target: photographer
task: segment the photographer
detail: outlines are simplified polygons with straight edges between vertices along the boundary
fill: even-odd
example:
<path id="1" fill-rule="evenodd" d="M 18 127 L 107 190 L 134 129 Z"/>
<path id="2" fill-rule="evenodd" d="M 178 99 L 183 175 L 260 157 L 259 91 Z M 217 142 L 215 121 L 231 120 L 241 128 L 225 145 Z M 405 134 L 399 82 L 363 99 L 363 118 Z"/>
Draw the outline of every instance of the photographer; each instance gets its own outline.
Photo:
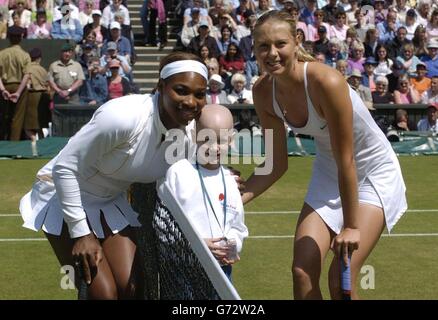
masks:
<path id="1" fill-rule="evenodd" d="M 119 75 L 125 78 L 130 81 L 132 80 L 131 72 L 131 68 L 127 60 L 124 56 L 118 54 L 117 46 L 115 42 L 107 42 L 107 50 L 105 55 L 101 57 L 100 62 L 101 68 L 102 66 L 101 73 L 102 75 L 106 75 L 108 77 L 112 75 L 109 69 L 109 63 L 113 60 L 118 60 L 120 63 Z"/>
<path id="2" fill-rule="evenodd" d="M 100 66 L 99 59 L 95 57 L 90 59 L 88 66 L 88 72 L 87 77 L 83 86 L 80 92 L 80 101 L 89 105 L 100 105 L 106 102 L 108 94 L 108 87 L 106 77 L 99 73 L 101 68 Z"/>

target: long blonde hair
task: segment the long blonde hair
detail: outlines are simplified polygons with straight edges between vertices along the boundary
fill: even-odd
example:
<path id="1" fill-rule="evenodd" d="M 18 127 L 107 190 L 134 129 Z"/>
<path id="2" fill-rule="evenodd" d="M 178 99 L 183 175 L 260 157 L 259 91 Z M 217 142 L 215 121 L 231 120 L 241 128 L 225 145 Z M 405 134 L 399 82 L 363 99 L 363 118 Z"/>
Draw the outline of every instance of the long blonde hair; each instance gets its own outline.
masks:
<path id="1" fill-rule="evenodd" d="M 271 11 L 265 13 L 259 17 L 255 25 L 254 30 L 254 34 L 256 34 L 257 30 L 265 23 L 269 21 L 274 20 L 280 22 L 285 22 L 289 25 L 289 29 L 292 36 L 295 42 L 296 42 L 297 30 L 296 25 L 296 21 L 291 14 L 286 11 L 271 10 Z M 316 59 L 303 48 L 296 43 L 297 48 L 297 60 L 301 62 L 312 61 L 316 61 Z"/>

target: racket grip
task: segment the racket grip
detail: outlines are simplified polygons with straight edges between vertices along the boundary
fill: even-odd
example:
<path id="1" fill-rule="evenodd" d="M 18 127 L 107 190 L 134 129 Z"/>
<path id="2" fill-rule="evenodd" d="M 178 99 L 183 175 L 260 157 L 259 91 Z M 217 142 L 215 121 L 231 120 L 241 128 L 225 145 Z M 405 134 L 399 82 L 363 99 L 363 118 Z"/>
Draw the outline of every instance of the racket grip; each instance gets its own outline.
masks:
<path id="1" fill-rule="evenodd" d="M 351 258 L 349 255 L 348 260 L 348 264 L 346 267 L 343 260 L 343 256 L 340 257 L 341 271 L 341 283 L 342 299 L 345 300 L 351 300 L 351 271 L 350 267 L 351 263 Z"/>

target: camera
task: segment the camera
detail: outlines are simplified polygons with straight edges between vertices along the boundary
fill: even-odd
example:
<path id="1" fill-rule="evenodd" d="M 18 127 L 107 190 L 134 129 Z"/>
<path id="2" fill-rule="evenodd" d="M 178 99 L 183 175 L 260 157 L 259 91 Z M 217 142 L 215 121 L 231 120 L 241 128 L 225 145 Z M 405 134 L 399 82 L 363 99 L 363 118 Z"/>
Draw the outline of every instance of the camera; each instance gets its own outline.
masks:
<path id="1" fill-rule="evenodd" d="M 226 258 L 229 260 L 237 260 L 238 258 L 237 247 L 237 243 L 235 239 L 233 238 L 224 238 L 223 240 L 219 242 L 220 245 L 228 247 L 228 253 Z"/>
<path id="2" fill-rule="evenodd" d="M 244 103 L 246 99 L 242 97 L 239 97 L 237 100 L 238 103 L 243 104 Z"/>

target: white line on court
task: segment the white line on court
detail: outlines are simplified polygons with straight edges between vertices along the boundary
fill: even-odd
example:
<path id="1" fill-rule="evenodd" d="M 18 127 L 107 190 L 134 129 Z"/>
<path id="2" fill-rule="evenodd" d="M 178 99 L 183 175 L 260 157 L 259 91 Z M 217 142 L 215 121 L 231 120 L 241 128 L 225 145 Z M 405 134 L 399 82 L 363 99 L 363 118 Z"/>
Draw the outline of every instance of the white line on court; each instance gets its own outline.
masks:
<path id="1" fill-rule="evenodd" d="M 261 215 L 280 214 L 298 214 L 301 212 L 299 211 L 246 211 L 245 214 L 248 215 Z M 423 213 L 438 212 L 438 209 L 409 209 L 405 212 L 410 213 Z M 22 215 L 18 214 L 0 214 L 0 218 L 5 217 L 19 217 Z"/>
<path id="2" fill-rule="evenodd" d="M 434 237 L 438 236 L 438 233 L 402 233 L 398 234 L 382 234 L 381 237 L 395 238 L 398 237 Z M 13 238 L 9 239 L 5 238 L 4 239 L 0 239 L 0 242 L 24 242 L 43 241 L 47 241 L 47 239 L 45 238 Z M 266 235 L 264 236 L 250 236 L 246 239 L 282 239 L 293 238 L 296 236 L 292 235 Z"/>

